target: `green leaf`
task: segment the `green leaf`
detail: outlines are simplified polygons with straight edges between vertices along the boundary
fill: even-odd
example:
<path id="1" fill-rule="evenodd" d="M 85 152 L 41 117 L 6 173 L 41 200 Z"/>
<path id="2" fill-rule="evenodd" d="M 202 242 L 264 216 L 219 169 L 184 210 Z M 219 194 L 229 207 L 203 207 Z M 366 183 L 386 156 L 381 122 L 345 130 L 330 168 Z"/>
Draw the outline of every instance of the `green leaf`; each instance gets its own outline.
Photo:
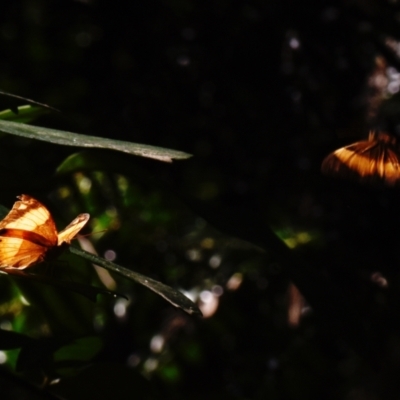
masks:
<path id="1" fill-rule="evenodd" d="M 71 246 L 69 248 L 70 252 L 86 259 L 93 263 L 134 281 L 151 290 L 163 298 L 174 306 L 183 310 L 189 314 L 196 314 L 203 315 L 196 304 L 180 292 L 160 282 L 123 267 L 99 257 L 77 248 Z"/>
<path id="2" fill-rule="evenodd" d="M 62 347 L 56 351 L 53 355 L 53 357 L 56 362 L 70 360 L 88 361 L 92 359 L 103 347 L 103 343 L 101 339 L 95 336 L 90 336 L 77 339 L 70 343 Z"/>
<path id="3" fill-rule="evenodd" d="M 45 109 L 42 107 L 33 106 L 29 105 L 25 105 L 17 108 L 17 113 L 10 109 L 4 110 L 0 112 L 0 119 L 3 120 L 12 121 L 20 123 L 27 123 L 32 121 L 45 114 L 49 114 L 49 110 Z"/>
<path id="4" fill-rule="evenodd" d="M 171 162 L 175 159 L 186 159 L 192 156 L 190 154 L 175 150 L 156 147 L 148 145 L 85 135 L 64 131 L 22 124 L 10 121 L 0 120 L 0 132 L 21 136 L 27 138 L 44 141 L 65 146 L 70 146 L 92 148 L 100 148 L 119 151 L 138 156 L 150 158 L 166 162 Z"/>
<path id="5" fill-rule="evenodd" d="M 100 338 L 93 336 L 87 336 L 78 338 L 62 337 L 52 337 L 37 339 L 30 339 L 30 341 L 23 345 L 19 353 L 15 369 L 19 372 L 36 371 L 40 370 L 42 374 L 52 377 L 56 377 L 62 375 L 70 375 L 89 363 L 101 350 L 103 346 L 103 342 Z"/>
<path id="6" fill-rule="evenodd" d="M 109 170 L 121 173 L 128 173 L 133 176 L 138 169 L 137 165 L 132 165 L 133 163 L 129 163 L 128 156 L 106 151 L 83 150 L 72 154 L 62 161 L 62 163 L 57 167 L 56 174 L 68 174 L 84 170 Z M 140 174 L 144 173 L 143 169 L 140 169 Z"/>

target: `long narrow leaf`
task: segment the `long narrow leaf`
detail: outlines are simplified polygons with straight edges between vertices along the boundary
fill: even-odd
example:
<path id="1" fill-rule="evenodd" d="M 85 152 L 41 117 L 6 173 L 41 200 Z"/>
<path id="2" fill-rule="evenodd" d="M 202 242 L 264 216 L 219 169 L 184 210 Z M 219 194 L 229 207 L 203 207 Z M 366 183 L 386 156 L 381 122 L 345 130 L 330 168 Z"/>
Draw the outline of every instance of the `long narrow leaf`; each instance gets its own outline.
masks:
<path id="1" fill-rule="evenodd" d="M 7 96 L 21 100 L 23 100 L 34 105 L 39 106 L 44 109 L 52 110 L 53 111 L 59 112 L 61 111 L 57 109 L 46 104 L 21 96 L 3 91 L 1 89 L 0 94 L 1 95 Z M 27 107 L 25 106 L 21 106 L 17 108 L 23 107 Z"/>
<path id="2" fill-rule="evenodd" d="M 70 252 L 88 260 L 93 263 L 113 272 L 117 273 L 142 285 L 159 295 L 176 307 L 180 308 L 189 314 L 202 314 L 198 306 L 180 292 L 160 282 L 123 267 L 99 257 L 77 248 L 70 246 Z"/>
<path id="3" fill-rule="evenodd" d="M 148 145 L 129 142 L 111 139 L 85 135 L 70 132 L 28 125 L 4 120 L 0 120 L 0 132 L 21 136 L 27 138 L 44 141 L 65 146 L 70 146 L 90 148 L 101 148 L 119 151 L 138 156 L 150 158 L 166 162 L 171 162 L 175 159 L 186 159 L 191 157 L 190 154 L 175 150 L 162 148 Z"/>

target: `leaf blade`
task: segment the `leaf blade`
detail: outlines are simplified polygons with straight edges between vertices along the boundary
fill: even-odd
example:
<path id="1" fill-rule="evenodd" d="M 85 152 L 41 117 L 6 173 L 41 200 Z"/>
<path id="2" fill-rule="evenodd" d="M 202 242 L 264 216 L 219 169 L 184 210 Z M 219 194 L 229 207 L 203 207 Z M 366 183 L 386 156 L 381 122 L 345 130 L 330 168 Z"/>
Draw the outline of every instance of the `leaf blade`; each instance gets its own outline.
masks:
<path id="1" fill-rule="evenodd" d="M 181 151 L 142 144 L 106 138 L 92 136 L 30 125 L 18 123 L 12 121 L 0 120 L 0 132 L 16 135 L 31 139 L 44 141 L 59 145 L 90 148 L 100 148 L 118 151 L 134 155 L 153 159 L 165 162 L 172 162 L 173 160 L 186 159 L 191 157 L 191 155 Z"/>
<path id="2" fill-rule="evenodd" d="M 157 294 L 174 306 L 181 309 L 189 314 L 196 314 L 203 315 L 196 304 L 180 292 L 160 282 L 106 260 L 75 247 L 68 247 L 72 253 L 88 260 L 93 263 L 118 274 L 126 278 L 133 280 Z"/>

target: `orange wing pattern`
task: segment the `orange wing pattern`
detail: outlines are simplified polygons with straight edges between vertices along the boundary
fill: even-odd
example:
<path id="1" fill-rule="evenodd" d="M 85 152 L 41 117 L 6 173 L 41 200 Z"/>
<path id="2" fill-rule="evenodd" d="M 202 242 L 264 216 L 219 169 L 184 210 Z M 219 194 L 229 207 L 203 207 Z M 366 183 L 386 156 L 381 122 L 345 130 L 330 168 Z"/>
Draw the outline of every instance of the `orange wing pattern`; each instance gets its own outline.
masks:
<path id="1" fill-rule="evenodd" d="M 68 226 L 58 233 L 58 246 L 60 246 L 64 243 L 70 244 L 71 241 L 87 223 L 90 217 L 90 215 L 86 213 L 77 216 Z"/>
<path id="2" fill-rule="evenodd" d="M 89 214 L 81 214 L 75 219 L 62 231 L 58 235 L 54 221 L 46 207 L 32 197 L 25 195 L 21 195 L 9 213 L 0 223 L 0 268 L 13 268 L 22 269 L 44 261 L 49 254 L 61 248 L 63 244 L 68 244 L 74 238 L 87 222 L 89 219 Z"/>
<path id="3" fill-rule="evenodd" d="M 361 141 L 337 150 L 326 157 L 323 162 L 321 169 L 323 173 L 351 178 L 358 180 L 365 183 L 383 183 L 387 185 L 392 186 L 400 184 L 400 149 L 396 139 L 388 134 L 381 132 L 371 132 L 368 141 Z"/>

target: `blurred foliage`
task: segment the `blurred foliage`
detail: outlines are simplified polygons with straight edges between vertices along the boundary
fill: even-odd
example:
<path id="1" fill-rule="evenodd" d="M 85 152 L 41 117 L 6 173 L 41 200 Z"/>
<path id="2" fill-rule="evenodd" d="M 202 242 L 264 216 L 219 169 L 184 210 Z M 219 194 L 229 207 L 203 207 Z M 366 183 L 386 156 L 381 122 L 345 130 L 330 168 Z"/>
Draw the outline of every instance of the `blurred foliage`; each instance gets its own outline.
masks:
<path id="1" fill-rule="evenodd" d="M 204 318 L 189 316 L 133 282 L 95 267 L 75 255 L 65 254 L 58 265 L 33 267 L 32 272 L 87 285 L 95 285 L 123 293 L 130 299 L 103 297 L 95 304 L 72 292 L 2 275 L 0 282 L 0 378 L 3 398 L 16 398 L 23 391 L 28 398 L 103 399 L 143 398 L 190 399 L 399 399 L 400 329 L 398 314 L 400 301 L 398 189 L 363 187 L 320 176 L 320 162 L 330 151 L 365 135 L 370 127 L 383 127 L 398 134 L 399 41 L 398 1 L 357 1 L 172 1 L 127 2 L 28 0 L 3 4 L 0 16 L 0 88 L 64 111 L 37 115 L 36 126 L 182 151 L 194 157 L 169 164 L 102 149 L 82 150 L 6 134 L 0 135 L 0 204 L 10 209 L 17 194 L 28 193 L 47 205 L 60 228 L 82 211 L 90 213 L 89 236 L 78 241 L 85 250 L 94 249 L 102 257 L 181 290 L 200 305 Z M 0 95 L 0 109 L 14 110 L 27 102 Z M 380 77 L 388 91 L 377 91 L 377 57 L 383 59 Z M 296 306 L 300 309 L 299 322 L 289 324 L 287 311 Z M 293 282 L 306 300 L 290 295 Z"/>
<path id="2" fill-rule="evenodd" d="M 18 107 L 14 110 L 5 110 L 0 113 L 0 120 L 8 120 L 23 123 L 28 123 L 34 120 L 40 116 L 49 112 L 43 107 L 33 107 L 28 105 Z"/>

